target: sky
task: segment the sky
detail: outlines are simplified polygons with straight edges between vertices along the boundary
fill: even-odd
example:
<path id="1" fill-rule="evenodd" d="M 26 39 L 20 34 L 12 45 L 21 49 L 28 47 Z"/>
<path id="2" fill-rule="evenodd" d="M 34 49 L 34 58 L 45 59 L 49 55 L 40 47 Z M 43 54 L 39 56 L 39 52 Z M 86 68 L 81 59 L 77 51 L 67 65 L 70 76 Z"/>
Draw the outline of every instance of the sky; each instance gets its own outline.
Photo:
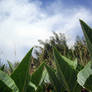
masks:
<path id="1" fill-rule="evenodd" d="M 80 26 L 79 19 L 81 19 L 83 20 L 91 26 L 92 26 L 92 2 L 89 0 L 0 0 L 0 58 L 2 59 L 9 60 L 12 62 L 19 60 L 19 62 L 23 58 L 30 48 L 36 45 L 39 45 L 38 40 L 40 39 L 44 41 L 49 38 L 49 36 L 53 35 L 52 33 L 53 31 L 59 33 L 65 33 L 66 38 L 68 41 L 68 43 L 71 47 L 74 43 L 75 39 L 77 35 L 82 36 L 83 36 L 83 34 Z"/>

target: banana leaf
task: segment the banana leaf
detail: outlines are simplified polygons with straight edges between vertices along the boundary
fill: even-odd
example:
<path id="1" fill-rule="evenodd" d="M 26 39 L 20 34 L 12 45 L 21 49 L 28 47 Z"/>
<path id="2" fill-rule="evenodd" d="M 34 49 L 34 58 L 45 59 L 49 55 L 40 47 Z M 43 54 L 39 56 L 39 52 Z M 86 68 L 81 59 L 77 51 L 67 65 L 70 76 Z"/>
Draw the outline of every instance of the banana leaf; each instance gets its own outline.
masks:
<path id="1" fill-rule="evenodd" d="M 26 55 L 21 62 L 14 72 L 11 74 L 11 77 L 15 82 L 18 87 L 20 92 L 26 92 L 27 91 L 27 87 L 29 83 L 30 77 L 30 73 L 29 75 L 30 71 L 30 66 L 32 59 L 32 51 L 33 47 Z"/>
<path id="2" fill-rule="evenodd" d="M 14 81 L 10 76 L 7 76 L 9 75 L 0 70 L 0 90 L 3 90 L 1 91 L 0 92 L 19 92 L 19 90 Z"/>
<path id="3" fill-rule="evenodd" d="M 88 49 L 90 53 L 92 59 L 92 28 L 91 28 L 82 20 L 80 20 L 80 23 L 85 37 L 87 44 Z"/>
<path id="4" fill-rule="evenodd" d="M 77 78 L 78 83 L 83 87 L 89 89 L 87 90 L 92 90 L 92 71 L 91 62 L 90 62 L 78 73 Z"/>
<path id="5" fill-rule="evenodd" d="M 42 63 L 38 69 L 32 74 L 31 79 L 32 84 L 33 83 L 37 86 L 41 84 L 40 82 L 41 80 L 44 68 L 44 63 Z"/>
<path id="6" fill-rule="evenodd" d="M 75 91 L 74 91 L 77 86 L 78 86 L 80 85 L 76 85 L 78 84 L 77 81 L 77 71 L 76 70 L 72 68 L 72 64 L 66 63 L 70 61 L 70 60 L 66 58 L 65 60 L 60 54 L 55 47 L 53 49 L 54 57 L 56 65 L 58 78 L 61 83 L 62 85 L 63 83 L 64 90 L 70 92 L 77 92 Z M 77 90 L 80 92 L 81 88 L 81 87 Z"/>
<path id="7" fill-rule="evenodd" d="M 55 89 L 57 92 L 61 92 L 61 89 L 63 89 L 62 85 L 60 85 L 59 80 L 58 80 L 56 75 L 54 71 L 53 72 L 52 68 L 46 65 L 45 66 L 47 71 L 51 82 L 55 87 Z"/>

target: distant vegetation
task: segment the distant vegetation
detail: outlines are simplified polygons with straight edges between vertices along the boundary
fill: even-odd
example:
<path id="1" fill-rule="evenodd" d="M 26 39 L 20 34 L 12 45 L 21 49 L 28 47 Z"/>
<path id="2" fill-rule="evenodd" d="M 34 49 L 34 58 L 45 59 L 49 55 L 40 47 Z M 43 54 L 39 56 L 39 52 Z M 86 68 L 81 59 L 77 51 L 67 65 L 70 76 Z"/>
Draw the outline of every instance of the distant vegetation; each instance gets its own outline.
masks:
<path id="1" fill-rule="evenodd" d="M 87 64 L 90 59 L 89 53 L 87 47 L 86 41 L 85 41 L 84 37 L 81 37 L 77 36 L 76 39 L 75 43 L 70 49 L 68 45 L 67 46 L 67 41 L 65 35 L 61 33 L 57 34 L 58 33 L 53 32 L 54 36 L 52 36 L 48 39 L 46 41 L 38 40 L 40 44 L 40 46 L 37 46 L 35 47 L 40 49 L 40 53 L 39 50 L 35 50 L 35 53 L 38 58 L 36 60 L 34 57 L 33 61 L 34 59 L 34 63 L 35 67 L 38 63 L 38 67 L 44 60 L 47 64 L 54 66 L 53 61 L 54 63 L 53 50 L 53 46 L 57 48 L 57 49 L 60 53 L 62 55 L 72 60 L 73 60 L 77 59 L 79 64 L 83 65 L 83 66 Z"/>

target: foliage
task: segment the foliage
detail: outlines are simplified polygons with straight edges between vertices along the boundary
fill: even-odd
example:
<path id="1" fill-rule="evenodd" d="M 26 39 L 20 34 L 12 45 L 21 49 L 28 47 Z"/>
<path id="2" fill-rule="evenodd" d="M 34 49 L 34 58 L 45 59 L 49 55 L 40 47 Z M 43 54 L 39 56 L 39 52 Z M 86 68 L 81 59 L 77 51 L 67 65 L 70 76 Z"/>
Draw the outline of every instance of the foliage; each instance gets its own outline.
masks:
<path id="1" fill-rule="evenodd" d="M 91 60 L 80 72 L 79 71 L 77 78 L 78 76 L 78 80 L 77 80 L 79 84 L 83 87 L 87 88 L 88 90 L 92 91 L 92 82 L 91 84 L 92 80 L 92 59 Z M 91 58 L 92 58 L 92 33 L 92 29 L 85 23 L 81 20 L 80 21 L 83 32 L 84 33 L 87 44 L 88 48 Z"/>
<path id="2" fill-rule="evenodd" d="M 9 76 L 8 75 L 0 70 L 0 90 L 2 90 L 2 92 L 8 91 L 7 90 L 11 89 L 12 90 L 12 92 L 19 92 L 19 90 L 15 83 L 14 80 Z M 6 85 L 6 86 L 3 86 L 3 85 Z M 7 87 L 6 87 L 7 86 Z"/>
<path id="3" fill-rule="evenodd" d="M 77 58 L 79 63 L 83 65 L 83 66 L 87 64 L 90 59 L 90 56 L 88 51 L 86 42 L 84 37 L 82 38 L 81 39 L 78 35 L 76 38 L 76 41 L 74 45 L 74 56 Z"/>
<path id="4" fill-rule="evenodd" d="M 31 68 L 29 67 L 32 67 L 33 59 L 32 54 L 33 48 L 29 51 L 18 66 L 14 69 L 11 63 L 8 61 L 9 66 L 11 70 L 10 76 L 2 70 L 4 70 L 4 64 L 0 69 L 0 92 L 2 91 L 3 92 L 83 92 L 92 92 L 92 58 L 89 63 L 87 60 L 88 64 L 84 67 L 78 63 L 77 59 L 73 59 L 71 60 L 68 55 L 71 52 L 67 53 L 66 53 L 67 51 L 68 50 L 69 52 L 69 50 L 67 47 L 65 40 L 61 41 L 56 33 L 54 33 L 56 39 L 52 38 L 54 39 L 49 42 L 53 44 L 48 44 L 44 45 L 48 47 L 42 50 L 47 52 L 43 54 L 43 58 L 39 59 L 45 61 L 40 61 L 40 65 L 31 75 L 30 70 Z M 85 23 L 81 20 L 80 19 L 81 26 L 83 30 L 84 34 L 87 44 L 90 56 L 92 57 L 92 29 Z M 46 61 L 45 63 L 46 58 L 48 60 L 53 60 L 53 62 L 55 66 L 54 68 L 49 64 Z M 84 56 L 82 55 L 84 52 L 81 52 L 82 54 L 78 54 L 83 56 L 79 57 L 80 60 L 84 61 Z M 67 50 L 66 50 L 64 48 L 62 49 L 63 44 L 65 47 L 66 45 Z M 62 50 L 66 52 L 63 52 L 61 53 Z M 61 42 L 63 43 L 61 47 Z M 44 57 L 44 54 L 45 55 L 47 56 Z M 81 43 L 80 46 L 82 46 Z M 84 47 L 83 45 L 82 49 Z M 52 57 L 47 57 L 50 56 Z M 80 49 L 78 50 L 80 51 Z"/>
<path id="5" fill-rule="evenodd" d="M 78 85 L 77 80 L 77 72 L 75 68 L 75 64 L 72 63 L 76 63 L 72 61 L 70 62 L 69 63 L 70 60 L 66 58 L 66 59 L 62 56 L 60 54 L 56 49 L 55 47 L 54 50 L 54 55 L 56 66 L 56 71 L 57 69 L 56 74 L 57 78 L 53 79 L 53 76 L 52 79 L 54 81 L 56 81 L 55 79 L 59 80 L 57 81 L 59 83 L 55 84 L 56 86 L 58 84 L 58 86 L 61 85 L 59 90 L 59 88 L 56 88 L 57 92 L 63 92 L 61 91 L 65 92 L 63 91 L 72 92 L 76 92 L 76 88 L 78 87 L 78 88 L 77 92 L 81 90 L 81 87 Z M 47 68 L 47 70 L 49 73 L 50 76 L 52 72 L 52 70 L 51 72 L 49 68 Z M 55 75 L 54 72 L 53 74 Z M 53 82 L 55 83 L 57 82 L 55 82 Z M 72 81 L 72 85 L 71 83 Z M 77 64 L 76 65 L 77 67 Z"/>
<path id="6" fill-rule="evenodd" d="M 10 69 L 11 74 L 14 70 L 12 63 L 9 61 L 7 61 Z"/>
<path id="7" fill-rule="evenodd" d="M 49 40 L 44 41 L 40 40 L 38 40 L 39 42 L 42 46 L 37 46 L 37 48 L 40 48 L 41 52 L 40 54 L 37 50 L 35 50 L 35 54 L 38 56 L 38 60 L 37 58 L 38 62 L 42 63 L 40 62 L 43 61 L 45 60 L 46 63 L 52 66 L 54 66 L 53 58 L 54 60 L 53 55 L 53 46 L 55 46 L 58 50 L 59 52 L 60 50 L 61 54 L 68 57 L 69 56 L 67 52 L 68 52 L 69 49 L 68 48 L 66 41 L 65 35 L 60 33 L 58 34 L 55 32 L 53 32 L 53 36 L 51 36 Z"/>
<path id="8" fill-rule="evenodd" d="M 58 34 L 54 32 L 53 35 L 54 33 L 54 35 L 50 37 L 50 38 L 45 41 L 39 40 L 39 42 L 41 46 L 37 46 L 35 47 L 40 49 L 40 53 L 38 50 L 35 50 L 35 53 L 38 58 L 36 60 L 34 57 L 33 61 L 34 59 L 34 64 L 36 67 L 40 65 L 41 61 L 45 60 L 47 64 L 52 65 L 50 66 L 55 67 L 54 64 L 53 50 L 52 49 L 54 45 L 56 48 L 60 53 L 62 55 L 72 60 L 75 60 L 77 58 L 79 64 L 83 65 L 83 66 L 87 64 L 90 59 L 90 57 L 87 47 L 86 42 L 83 36 L 82 38 L 78 36 L 77 35 L 76 40 L 73 46 L 74 47 L 69 48 L 68 44 L 67 46 L 67 41 L 65 35 L 60 33 Z"/>

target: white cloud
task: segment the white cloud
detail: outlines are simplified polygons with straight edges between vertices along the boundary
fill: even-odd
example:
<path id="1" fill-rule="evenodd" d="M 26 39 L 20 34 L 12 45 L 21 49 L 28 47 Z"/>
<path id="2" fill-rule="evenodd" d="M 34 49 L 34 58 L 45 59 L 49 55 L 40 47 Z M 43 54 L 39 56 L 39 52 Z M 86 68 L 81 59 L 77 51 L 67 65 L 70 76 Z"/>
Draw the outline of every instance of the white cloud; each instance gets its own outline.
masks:
<path id="1" fill-rule="evenodd" d="M 67 38 L 69 43 L 73 44 L 75 37 L 78 34 L 82 34 L 80 27 L 79 22 L 79 18 L 83 19 L 88 22 L 90 23 L 92 20 L 91 14 L 92 15 L 91 11 L 81 7 L 77 9 L 76 8 L 71 10 L 69 9 L 65 9 L 65 12 L 64 10 L 61 6 L 62 4 L 58 2 L 53 3 L 46 8 L 45 9 L 40 7 L 40 6 L 42 3 L 40 1 L 36 2 L 30 1 L 30 3 L 29 4 L 28 0 L 4 0 L 0 1 L 0 48 L 2 52 L 3 50 L 3 55 L 0 56 L 13 61 L 15 60 L 14 54 L 15 48 L 17 54 L 16 58 L 19 58 L 20 61 L 26 53 L 32 46 L 37 45 L 38 45 L 38 40 L 40 39 L 44 40 L 48 38 L 49 38 L 50 35 L 52 35 L 52 31 L 61 32 L 66 34 Z M 79 33 L 80 31 L 81 33 Z M 56 9 L 53 9 L 54 8 Z M 54 13 L 51 13 L 52 12 Z M 72 39 L 74 40 L 71 40 Z"/>

